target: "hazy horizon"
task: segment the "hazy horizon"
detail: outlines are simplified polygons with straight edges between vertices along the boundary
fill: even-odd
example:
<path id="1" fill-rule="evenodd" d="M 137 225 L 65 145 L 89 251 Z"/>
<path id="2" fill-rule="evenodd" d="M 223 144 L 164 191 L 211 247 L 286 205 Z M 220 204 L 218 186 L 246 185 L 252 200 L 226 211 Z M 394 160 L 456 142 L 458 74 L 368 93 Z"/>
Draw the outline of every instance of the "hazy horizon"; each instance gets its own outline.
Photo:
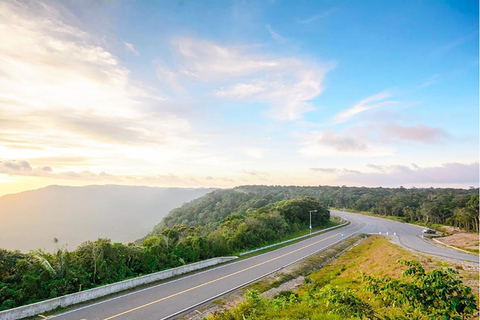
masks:
<path id="1" fill-rule="evenodd" d="M 44 249 L 52 253 L 57 247 L 72 250 L 85 241 L 93 241 L 99 238 L 108 238 L 115 242 L 132 242 L 143 237 L 172 210 L 190 201 L 200 197 L 214 190 L 206 188 L 160 188 L 156 187 L 107 185 L 103 186 L 96 185 L 83 187 L 61 186 L 53 186 L 0 197 L 0 224 L 1 228 L 0 237 L 0 248 L 12 250 L 17 249 L 26 252 L 30 250 Z M 59 240 L 56 245 L 53 241 L 54 237 Z"/>

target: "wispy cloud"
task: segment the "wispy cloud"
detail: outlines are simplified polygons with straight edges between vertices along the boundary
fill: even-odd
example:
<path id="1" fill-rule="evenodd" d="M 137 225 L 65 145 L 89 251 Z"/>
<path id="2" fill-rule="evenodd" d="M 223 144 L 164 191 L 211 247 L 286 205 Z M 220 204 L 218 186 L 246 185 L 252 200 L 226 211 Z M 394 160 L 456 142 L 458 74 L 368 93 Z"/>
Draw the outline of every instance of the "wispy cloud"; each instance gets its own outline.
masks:
<path id="1" fill-rule="evenodd" d="M 446 131 L 442 129 L 420 124 L 408 126 L 403 126 L 392 124 L 382 126 L 382 130 L 385 135 L 382 135 L 383 139 L 387 139 L 389 141 L 411 141 L 418 142 L 426 144 L 432 144 L 440 142 L 445 139 L 449 138 L 450 136 Z"/>
<path id="2" fill-rule="evenodd" d="M 447 53 L 468 42 L 475 39 L 478 39 L 478 30 L 475 30 L 470 33 L 459 37 L 456 39 L 437 48 L 430 53 L 430 56 L 440 56 Z"/>
<path id="3" fill-rule="evenodd" d="M 238 149 L 246 155 L 250 157 L 259 159 L 263 158 L 268 149 L 264 148 L 246 147 L 242 147 L 242 148 Z"/>
<path id="4" fill-rule="evenodd" d="M 200 79 L 209 81 L 216 80 L 224 80 L 231 77 L 240 77 L 254 74 L 258 72 L 270 70 L 277 68 L 281 60 L 274 60 L 247 54 L 239 48 L 231 48 L 219 45 L 211 42 L 188 38 L 179 38 L 172 41 L 173 46 L 177 49 L 181 59 L 179 70 L 182 74 Z"/>
<path id="5" fill-rule="evenodd" d="M 341 123 L 347 121 L 351 118 L 358 114 L 372 109 L 384 107 L 392 105 L 397 103 L 397 101 L 390 100 L 384 101 L 386 99 L 391 97 L 391 95 L 387 93 L 384 92 L 371 96 L 361 101 L 352 107 L 338 114 L 334 117 L 333 122 L 335 124 Z"/>
<path id="6" fill-rule="evenodd" d="M 184 148 L 196 149 L 192 146 L 202 144 L 194 136 L 189 121 L 171 112 L 163 104 L 164 99 L 155 95 L 151 89 L 131 79 L 129 70 L 121 64 L 115 56 L 104 48 L 98 45 L 101 41 L 61 19 L 62 14 L 51 7 L 41 11 L 33 3 L 1 2 L 0 8 L 0 75 L 0 126 L 0 147 L 4 158 L 69 157 L 75 149 L 76 154 L 87 154 L 105 159 L 122 155 L 118 161 L 129 163 L 128 159 L 135 156 L 125 145 L 136 147 L 136 152 L 150 154 L 155 153 L 148 149 L 155 145 L 160 149 L 177 148 L 171 154 L 180 154 Z M 19 137 L 28 143 L 11 143 Z"/>
<path id="7" fill-rule="evenodd" d="M 429 86 L 439 81 L 440 77 L 438 74 L 435 74 L 419 86 L 418 85 L 417 89 L 421 89 Z"/>
<path id="8" fill-rule="evenodd" d="M 266 27 L 270 34 L 272 38 L 276 40 L 281 42 L 285 42 L 287 39 L 274 30 L 270 25 L 267 25 Z"/>
<path id="9" fill-rule="evenodd" d="M 322 131 L 313 131 L 308 134 L 301 137 L 300 143 L 302 146 L 298 151 L 300 155 L 311 157 L 319 157 L 335 155 L 346 155 L 366 157 L 371 157 L 389 155 L 393 155 L 396 149 L 387 144 L 383 144 L 369 137 L 368 133 L 360 130 L 342 131 L 338 131 L 331 129 L 327 129 Z"/>
<path id="10" fill-rule="evenodd" d="M 337 178 L 338 183 L 361 186 L 386 186 L 397 187 L 401 185 L 406 186 L 420 186 L 445 185 L 449 186 L 460 185 L 467 185 L 478 186 L 479 166 L 478 162 L 468 164 L 454 162 L 450 163 L 445 163 L 440 166 L 426 167 L 398 165 L 390 166 L 376 166 L 372 165 L 368 166 L 378 172 L 369 172 L 340 174 Z"/>
<path id="11" fill-rule="evenodd" d="M 249 53 L 239 48 L 222 46 L 209 42 L 186 38 L 182 38 L 174 41 L 181 58 L 179 72 L 185 76 L 217 83 L 234 82 L 229 85 L 223 85 L 214 91 L 216 96 L 226 98 L 264 103 L 271 106 L 266 113 L 269 117 L 281 120 L 293 120 L 300 119 L 304 113 L 311 111 L 315 109 L 310 100 L 322 93 L 322 83 L 325 73 L 332 68 L 331 64 L 320 65 L 314 62 L 292 58 L 272 58 L 257 54 Z"/>
<path id="12" fill-rule="evenodd" d="M 298 19 L 297 22 L 301 24 L 309 24 L 316 21 L 327 17 L 332 14 L 339 9 L 337 8 L 339 7 L 333 7 L 323 12 L 312 16 L 307 18 L 302 19 Z"/>
<path id="13" fill-rule="evenodd" d="M 252 176 L 260 180 L 264 181 L 268 181 L 269 179 L 270 174 L 266 172 L 256 171 L 247 170 L 243 170 L 242 173 Z"/>
<path id="14" fill-rule="evenodd" d="M 133 44 L 128 42 L 124 42 L 124 45 L 126 49 L 130 52 L 135 53 L 133 54 L 139 55 L 139 53 L 135 48 Z"/>
<path id="15" fill-rule="evenodd" d="M 263 83 L 254 84 L 252 83 L 237 83 L 237 84 L 230 86 L 226 88 L 220 88 L 215 94 L 216 96 L 223 97 L 227 97 L 237 99 L 241 99 L 253 96 L 259 93 L 267 90 Z"/>
<path id="16" fill-rule="evenodd" d="M 298 135 L 300 145 L 299 154 L 311 157 L 318 157 L 334 155 L 377 156 L 394 155 L 401 145 L 409 143 L 425 144 L 426 145 L 439 144 L 453 137 L 442 128 L 433 127 L 421 124 L 409 125 L 400 125 L 390 120 L 381 124 L 374 123 L 361 126 L 354 126 L 336 130 L 332 129 L 327 129 L 319 131 L 312 131 L 303 135 Z"/>
<path id="17" fill-rule="evenodd" d="M 320 172 L 324 174 L 361 174 L 361 172 L 360 171 L 343 168 L 320 168 L 316 167 L 314 168 L 310 168 L 310 170 L 316 172 Z"/>

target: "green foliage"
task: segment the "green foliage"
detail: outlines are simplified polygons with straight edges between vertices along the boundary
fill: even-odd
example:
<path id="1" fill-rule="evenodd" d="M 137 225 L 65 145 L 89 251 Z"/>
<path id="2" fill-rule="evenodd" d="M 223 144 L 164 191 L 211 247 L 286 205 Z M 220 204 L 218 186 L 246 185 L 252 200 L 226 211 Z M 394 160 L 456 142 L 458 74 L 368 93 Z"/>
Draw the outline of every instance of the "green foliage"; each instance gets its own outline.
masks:
<path id="1" fill-rule="evenodd" d="M 173 225 L 147 238 L 140 244 L 129 244 L 113 243 L 108 239 L 100 239 L 83 243 L 73 252 L 59 250 L 54 254 L 37 251 L 25 254 L 0 249 L 0 310 L 6 309 L 91 288 L 141 275 L 158 271 L 217 256 L 230 255 L 240 251 L 257 247 L 280 240 L 294 230 L 305 229 L 309 211 L 314 208 L 318 211 L 315 222 L 317 226 L 328 220 L 329 212 L 320 202 L 310 198 L 304 198 L 270 204 L 262 208 L 247 210 L 243 213 L 232 214 L 222 219 L 212 231 L 202 226 Z M 266 203 L 258 200 L 254 204 Z"/>
<path id="2" fill-rule="evenodd" d="M 245 294 L 245 302 L 232 309 L 219 312 L 209 317 L 210 320 L 276 319 L 347 319 L 398 320 L 417 319 L 422 320 L 433 319 L 446 320 L 469 319 L 474 317 L 478 309 L 474 298 L 469 287 L 464 286 L 457 273 L 451 269 L 440 270 L 436 269 L 428 273 L 416 261 L 401 261 L 409 267 L 404 273 L 405 279 L 380 278 L 364 275 L 356 289 L 351 289 L 345 286 L 334 286 L 330 284 L 325 285 L 309 281 L 300 292 L 282 291 L 272 299 L 263 298 L 257 291 L 251 290 Z M 380 304 L 374 302 L 379 299 Z M 369 303 L 366 299 L 373 302 Z"/>
<path id="3" fill-rule="evenodd" d="M 395 319 L 440 319 L 444 320 L 453 319 L 457 320 L 464 319 L 469 315 L 473 315 L 478 308 L 470 287 L 464 286 L 459 276 L 457 271 L 450 268 L 443 270 L 436 269 L 427 273 L 417 261 L 399 261 L 409 267 L 403 274 L 410 279 L 403 279 L 399 280 L 388 278 L 379 278 L 371 276 L 365 276 L 366 289 L 370 291 L 376 296 L 383 300 L 386 306 L 401 307 L 404 314 L 400 317 L 395 317 Z"/>
<path id="4" fill-rule="evenodd" d="M 396 280 L 388 278 L 378 278 L 371 276 L 365 276 L 365 280 L 367 284 L 366 288 L 374 294 L 383 300 L 386 306 L 394 306 L 402 308 L 404 315 L 394 319 L 460 319 L 465 319 L 466 316 L 473 315 L 478 308 L 474 296 L 470 287 L 464 286 L 461 279 L 458 275 L 458 271 L 448 268 L 441 270 L 436 269 L 427 273 L 417 261 L 399 261 L 409 267 L 403 274 L 411 279 Z"/>
<path id="5" fill-rule="evenodd" d="M 340 314 L 346 317 L 357 317 L 363 319 L 377 319 L 374 311 L 371 305 L 363 301 L 358 297 L 357 297 L 353 291 L 347 288 L 334 287 L 327 285 L 318 292 L 318 297 L 324 300 L 326 308 L 330 313 Z"/>
<path id="6" fill-rule="evenodd" d="M 471 231 L 478 231 L 478 207 L 478 189 L 468 189 L 414 188 L 408 189 L 402 188 L 332 187 L 328 186 L 310 187 L 286 186 L 242 186 L 232 189 L 215 191 L 171 211 L 149 235 L 155 235 L 161 233 L 164 229 L 183 224 L 189 227 L 202 225 L 209 231 L 216 229 L 225 218 L 232 214 L 246 215 L 250 211 L 261 209 L 280 201 L 309 197 L 326 205 L 359 211 L 369 211 L 380 215 L 397 217 L 406 222 L 438 223 L 461 227 Z M 296 214 L 293 210 L 292 217 L 286 216 L 287 222 L 304 222 L 305 216 Z M 313 215 L 311 219 L 318 219 Z"/>

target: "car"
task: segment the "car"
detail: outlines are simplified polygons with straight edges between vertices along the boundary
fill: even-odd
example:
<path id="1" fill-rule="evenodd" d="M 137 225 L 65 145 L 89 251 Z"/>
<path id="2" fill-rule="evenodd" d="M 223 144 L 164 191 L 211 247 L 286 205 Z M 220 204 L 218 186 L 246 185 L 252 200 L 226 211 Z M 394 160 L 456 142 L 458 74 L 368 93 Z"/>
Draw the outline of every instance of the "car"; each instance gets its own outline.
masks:
<path id="1" fill-rule="evenodd" d="M 431 229 L 425 229 L 424 228 L 423 233 L 428 234 L 436 234 L 436 231 Z"/>

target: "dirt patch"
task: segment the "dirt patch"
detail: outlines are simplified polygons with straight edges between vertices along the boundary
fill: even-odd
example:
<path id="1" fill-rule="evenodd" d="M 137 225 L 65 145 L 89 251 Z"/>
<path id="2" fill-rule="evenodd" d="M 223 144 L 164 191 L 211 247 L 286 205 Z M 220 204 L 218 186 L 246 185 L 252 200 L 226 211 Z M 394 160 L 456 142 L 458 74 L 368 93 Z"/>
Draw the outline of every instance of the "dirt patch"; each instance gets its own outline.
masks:
<path id="1" fill-rule="evenodd" d="M 441 230 L 448 234 L 452 234 L 451 235 L 459 233 L 466 233 L 466 231 L 462 229 L 457 227 L 447 226 L 443 226 L 442 225 Z"/>
<path id="2" fill-rule="evenodd" d="M 304 278 L 305 277 L 301 276 L 294 279 L 280 285 L 279 287 L 273 288 L 263 293 L 262 296 L 266 298 L 272 298 L 279 293 L 283 291 L 294 291 L 301 287 L 304 283 Z"/>
<path id="3" fill-rule="evenodd" d="M 479 248 L 479 234 L 471 233 L 459 232 L 461 233 L 456 233 L 446 237 L 437 238 L 437 240 L 447 245 L 457 247 L 465 250 L 474 251 L 478 252 Z"/>

